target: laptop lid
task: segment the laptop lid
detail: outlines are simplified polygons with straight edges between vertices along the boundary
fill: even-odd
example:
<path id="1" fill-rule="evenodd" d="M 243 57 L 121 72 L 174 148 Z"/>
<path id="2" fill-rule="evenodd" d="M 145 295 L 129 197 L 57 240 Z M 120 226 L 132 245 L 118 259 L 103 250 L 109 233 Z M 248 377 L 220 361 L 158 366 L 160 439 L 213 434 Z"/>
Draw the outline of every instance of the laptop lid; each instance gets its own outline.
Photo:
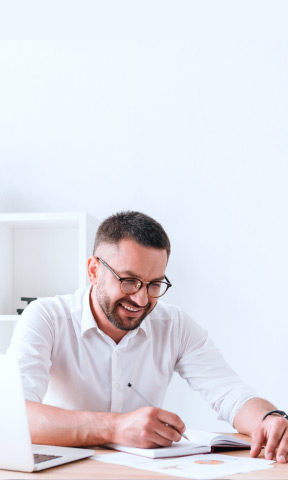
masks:
<path id="1" fill-rule="evenodd" d="M 22 386 L 20 372 L 17 360 L 7 355 L 0 355 L 0 384 L 1 388 L 0 401 L 0 469 L 16 470 L 24 472 L 31 472 L 35 470 L 40 470 L 94 455 L 94 451 L 86 449 L 63 447 L 57 447 L 44 445 L 40 446 L 33 445 L 33 452 L 32 448 L 24 396 Z M 34 453 L 56 457 L 49 460 L 45 459 L 35 465 L 34 458 Z"/>

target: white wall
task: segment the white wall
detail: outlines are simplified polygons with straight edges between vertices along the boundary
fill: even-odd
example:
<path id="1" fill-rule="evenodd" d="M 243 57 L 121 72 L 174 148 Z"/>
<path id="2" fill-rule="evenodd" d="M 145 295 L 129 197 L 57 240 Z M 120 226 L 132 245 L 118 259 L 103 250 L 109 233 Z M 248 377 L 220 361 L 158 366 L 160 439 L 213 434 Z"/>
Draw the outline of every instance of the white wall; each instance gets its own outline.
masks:
<path id="1" fill-rule="evenodd" d="M 287 189 L 288 35 L 287 24 L 288 4 L 284 1 L 161 1 L 87 2 L 10 2 L 0 19 L 0 106 L 0 204 L 2 212 L 59 211 L 87 211 L 100 220 L 121 209 L 137 209 L 153 216 L 163 224 L 171 238 L 173 249 L 167 273 L 174 286 L 166 300 L 179 304 L 207 329 L 228 360 L 245 380 L 283 409 L 287 408 L 287 318 L 288 256 Z M 203 402 L 175 379 L 166 405 L 181 413 L 188 424 L 207 429 L 226 429 Z"/>

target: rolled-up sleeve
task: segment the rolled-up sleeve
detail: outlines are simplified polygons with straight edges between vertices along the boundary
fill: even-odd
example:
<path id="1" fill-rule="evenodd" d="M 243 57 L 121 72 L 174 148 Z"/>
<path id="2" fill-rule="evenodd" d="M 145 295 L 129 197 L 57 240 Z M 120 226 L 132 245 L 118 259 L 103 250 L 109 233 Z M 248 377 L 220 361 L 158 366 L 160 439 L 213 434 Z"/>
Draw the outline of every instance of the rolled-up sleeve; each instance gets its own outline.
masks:
<path id="1" fill-rule="evenodd" d="M 49 372 L 51 365 L 51 355 L 54 335 L 52 322 L 43 306 L 39 301 L 35 301 L 28 305 L 20 317 L 15 329 L 9 349 L 7 350 L 7 354 L 14 357 L 18 360 L 20 369 L 25 399 L 36 402 L 42 402 L 48 387 L 49 379 Z"/>
<path id="2" fill-rule="evenodd" d="M 178 358 L 175 369 L 188 383 L 192 389 L 199 392 L 202 396 L 218 414 L 218 419 L 227 421 L 233 425 L 233 421 L 236 414 L 246 401 L 257 396 L 256 392 L 251 388 L 245 384 L 225 360 L 210 338 L 208 336 L 206 331 L 184 313 L 180 310 L 179 314 L 178 331 Z"/>

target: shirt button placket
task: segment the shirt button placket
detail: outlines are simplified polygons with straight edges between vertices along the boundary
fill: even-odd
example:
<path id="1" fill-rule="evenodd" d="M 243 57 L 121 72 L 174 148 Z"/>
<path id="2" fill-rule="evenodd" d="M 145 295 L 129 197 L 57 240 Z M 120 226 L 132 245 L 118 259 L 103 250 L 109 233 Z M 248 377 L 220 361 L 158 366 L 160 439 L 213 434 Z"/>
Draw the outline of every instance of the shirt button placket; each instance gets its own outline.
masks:
<path id="1" fill-rule="evenodd" d="M 123 401 L 122 378 L 122 374 L 119 357 L 120 350 L 116 347 L 112 355 L 112 378 L 111 411 L 114 412 L 122 412 Z"/>

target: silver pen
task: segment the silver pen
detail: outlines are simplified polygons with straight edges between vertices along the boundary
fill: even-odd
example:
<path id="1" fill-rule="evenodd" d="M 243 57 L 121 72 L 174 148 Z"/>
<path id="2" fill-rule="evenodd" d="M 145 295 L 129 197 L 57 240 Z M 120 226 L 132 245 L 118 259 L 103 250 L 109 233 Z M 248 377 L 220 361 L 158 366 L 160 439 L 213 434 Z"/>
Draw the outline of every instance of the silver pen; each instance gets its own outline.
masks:
<path id="1" fill-rule="evenodd" d="M 143 395 L 134 388 L 130 382 L 129 382 L 127 386 L 133 389 L 135 393 L 137 393 L 149 406 L 153 406 Z M 170 424 L 165 424 L 168 426 L 177 431 L 181 436 L 182 437 L 187 440 L 190 441 L 188 437 L 184 434 L 180 433 L 174 426 Z"/>

